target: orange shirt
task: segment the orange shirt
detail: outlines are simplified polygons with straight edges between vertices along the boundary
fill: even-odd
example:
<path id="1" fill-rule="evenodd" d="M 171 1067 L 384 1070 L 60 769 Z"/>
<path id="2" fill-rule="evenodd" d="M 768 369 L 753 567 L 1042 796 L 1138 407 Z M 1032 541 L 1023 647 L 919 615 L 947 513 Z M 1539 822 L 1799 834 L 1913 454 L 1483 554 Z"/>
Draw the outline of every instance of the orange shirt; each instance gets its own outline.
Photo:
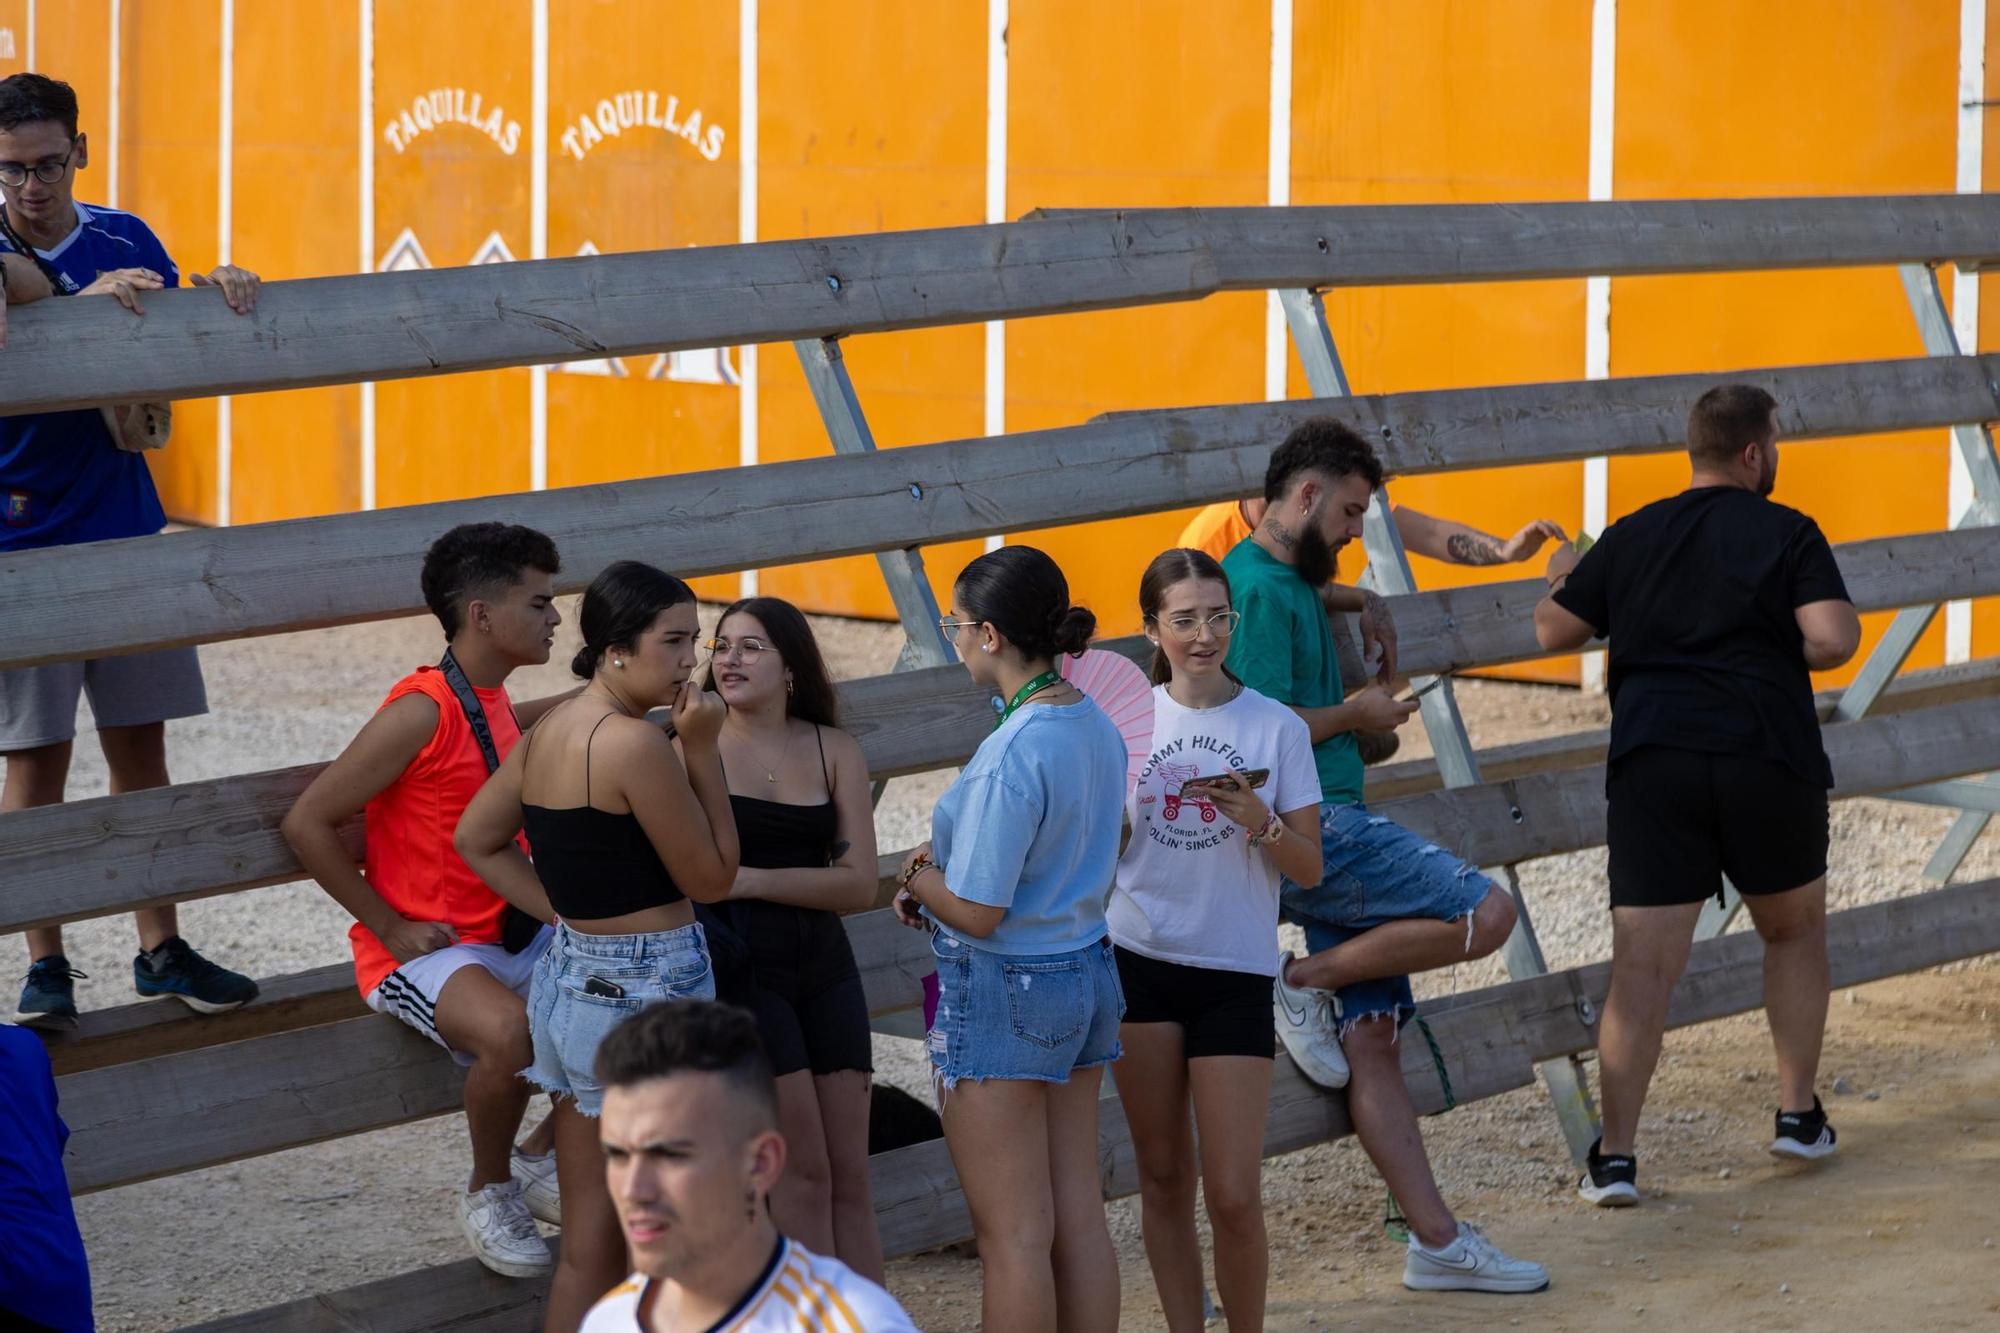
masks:
<path id="1" fill-rule="evenodd" d="M 488 775 L 483 756 L 459 701 L 435 666 L 422 666 L 391 689 L 382 706 L 417 692 L 434 699 L 439 713 L 436 731 L 401 775 L 366 805 L 365 877 L 378 895 L 407 919 L 443 921 L 455 928 L 461 943 L 495 943 L 501 940 L 505 904 L 457 854 L 452 842 L 459 818 Z M 374 934 L 358 922 L 349 931 L 359 989 L 366 997 L 398 964 Z M 499 756 L 503 761 L 522 735 L 504 687 L 476 689 Z"/>
<path id="2" fill-rule="evenodd" d="M 1252 528 L 1244 519 L 1238 502 L 1231 501 L 1206 506 L 1184 527 L 1177 545 L 1203 551 L 1219 562 L 1240 542 L 1251 535 Z M 1335 581 L 1350 584 L 1354 576 L 1347 567 L 1350 563 L 1347 549 L 1360 550 L 1356 542 L 1340 552 L 1337 558 Z"/>

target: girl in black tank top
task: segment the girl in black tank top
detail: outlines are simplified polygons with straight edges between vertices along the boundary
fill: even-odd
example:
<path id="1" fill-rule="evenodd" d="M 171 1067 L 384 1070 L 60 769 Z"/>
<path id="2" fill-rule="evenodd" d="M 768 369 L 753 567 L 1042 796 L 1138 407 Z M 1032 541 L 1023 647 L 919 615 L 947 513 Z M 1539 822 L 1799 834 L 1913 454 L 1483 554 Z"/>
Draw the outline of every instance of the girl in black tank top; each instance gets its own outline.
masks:
<path id="1" fill-rule="evenodd" d="M 838 728 L 834 693 L 810 626 L 796 608 L 775 598 L 738 601 L 717 622 L 707 683 L 730 708 L 718 742 L 742 847 L 742 861 L 727 902 L 697 909 L 712 946 L 719 995 L 754 1011 L 778 1081 L 780 1117 L 793 1162 L 771 1197 L 780 1231 L 878 1280 L 883 1261 L 867 1184 L 867 1134 L 871 1041 L 865 997 L 840 913 L 865 910 L 876 902 L 877 868 L 868 772 L 858 743 Z"/>
<path id="2" fill-rule="evenodd" d="M 725 710 L 692 681 L 700 632 L 692 590 L 683 581 L 634 561 L 608 567 L 588 588 L 578 614 L 585 644 L 572 665 L 587 686 L 540 721 L 469 804 L 455 842 L 465 859 L 502 897 L 561 917 L 554 937 L 535 968 L 527 1006 L 533 1062 L 522 1076 L 555 1096 L 557 1167 L 564 1239 L 546 1309 L 547 1328 L 575 1329 L 596 1298 L 630 1271 L 624 1240 L 608 1191 L 595 1120 L 604 1094 L 595 1074 L 596 1049 L 613 1028 L 648 1004 L 714 996 L 711 962 L 689 900 L 721 900 L 738 871 L 737 837 L 716 743 Z M 646 716 L 649 710 L 671 704 L 680 749 Z M 533 863 L 514 840 L 525 824 L 531 839 Z"/>

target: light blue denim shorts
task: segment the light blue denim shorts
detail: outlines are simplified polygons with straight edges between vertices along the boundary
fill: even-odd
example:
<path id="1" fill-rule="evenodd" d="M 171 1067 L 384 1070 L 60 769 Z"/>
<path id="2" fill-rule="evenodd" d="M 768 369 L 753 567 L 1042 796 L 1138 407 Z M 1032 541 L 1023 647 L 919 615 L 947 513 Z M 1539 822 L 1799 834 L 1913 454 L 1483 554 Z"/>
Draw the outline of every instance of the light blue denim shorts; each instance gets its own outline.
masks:
<path id="1" fill-rule="evenodd" d="M 1281 879 L 1281 916 L 1303 928 L 1309 950 L 1317 953 L 1390 921 L 1412 919 L 1455 921 L 1468 917 L 1492 888 L 1492 881 L 1477 868 L 1359 803 L 1322 805 L 1320 815 L 1323 879 L 1311 888 Z M 1416 1012 L 1413 992 L 1407 975 L 1366 980 L 1335 990 L 1343 1029 L 1357 1020 L 1393 1015 L 1399 1026 Z"/>
<path id="2" fill-rule="evenodd" d="M 715 998 L 715 990 L 705 939 L 699 922 L 672 931 L 603 936 L 578 932 L 558 923 L 554 937 L 534 972 L 527 1004 L 534 1059 L 522 1077 L 548 1092 L 573 1097 L 578 1111 L 595 1117 L 601 1108 L 603 1090 L 596 1078 L 594 1064 L 599 1045 L 616 1025 L 649 1005 L 666 1001 Z M 584 989 L 592 976 L 623 991 L 623 995 L 591 994 Z"/>
<path id="3" fill-rule="evenodd" d="M 1077 950 L 1047 955 L 1007 955 L 976 948 L 939 929 L 931 936 L 941 996 L 927 1043 L 936 1081 L 947 1092 L 961 1080 L 1003 1079 L 1065 1083 L 1074 1070 L 1108 1064 L 1121 1054 L 1118 1034 L 1125 1003 L 1108 937 Z"/>

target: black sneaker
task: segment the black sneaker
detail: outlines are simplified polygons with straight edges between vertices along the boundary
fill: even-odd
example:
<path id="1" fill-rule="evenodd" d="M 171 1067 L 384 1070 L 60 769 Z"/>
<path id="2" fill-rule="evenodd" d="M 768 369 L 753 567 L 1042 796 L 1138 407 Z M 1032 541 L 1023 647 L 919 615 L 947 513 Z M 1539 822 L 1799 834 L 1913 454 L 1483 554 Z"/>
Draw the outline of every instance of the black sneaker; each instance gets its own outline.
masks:
<path id="1" fill-rule="evenodd" d="M 1815 1096 L 1812 1109 L 1807 1112 L 1779 1112 L 1776 1118 L 1775 1136 L 1768 1150 L 1775 1156 L 1814 1161 L 1831 1155 L 1836 1151 L 1837 1136 L 1828 1121 L 1819 1098 Z"/>
<path id="2" fill-rule="evenodd" d="M 1587 1155 L 1586 1172 L 1579 1181 L 1578 1192 L 1581 1198 L 1599 1207 L 1632 1207 L 1640 1201 L 1636 1185 L 1636 1157 L 1627 1155 L 1602 1155 L 1601 1138 L 1592 1144 Z"/>
<path id="3" fill-rule="evenodd" d="M 33 962 L 27 974 L 18 1006 L 10 1021 L 18 1025 L 51 1029 L 75 1029 L 78 1025 L 78 1013 L 74 1000 L 74 979 L 87 975 L 71 967 L 65 956 L 53 955 Z"/>
<path id="4" fill-rule="evenodd" d="M 259 987 L 251 978 L 215 965 L 193 950 L 184 940 L 175 935 L 153 950 L 136 955 L 134 962 L 134 982 L 139 995 L 146 998 L 174 997 L 201 1013 L 216 1013 L 234 1009 L 257 997 Z"/>

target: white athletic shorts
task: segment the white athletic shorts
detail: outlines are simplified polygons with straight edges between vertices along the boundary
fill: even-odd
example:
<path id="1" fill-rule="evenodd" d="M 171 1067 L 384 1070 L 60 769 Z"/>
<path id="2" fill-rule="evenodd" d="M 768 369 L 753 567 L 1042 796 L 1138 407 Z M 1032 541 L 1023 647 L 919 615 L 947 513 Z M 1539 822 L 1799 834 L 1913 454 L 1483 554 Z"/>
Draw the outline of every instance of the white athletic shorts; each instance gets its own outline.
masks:
<path id="1" fill-rule="evenodd" d="M 434 1026 L 434 1008 L 445 983 L 462 967 L 479 966 L 526 1001 L 536 965 L 554 937 L 553 929 L 545 925 L 531 944 L 518 953 L 510 953 L 499 943 L 454 944 L 398 966 L 365 999 L 370 1009 L 396 1017 L 446 1049 L 461 1066 L 470 1066 L 472 1058 L 452 1049 Z"/>

